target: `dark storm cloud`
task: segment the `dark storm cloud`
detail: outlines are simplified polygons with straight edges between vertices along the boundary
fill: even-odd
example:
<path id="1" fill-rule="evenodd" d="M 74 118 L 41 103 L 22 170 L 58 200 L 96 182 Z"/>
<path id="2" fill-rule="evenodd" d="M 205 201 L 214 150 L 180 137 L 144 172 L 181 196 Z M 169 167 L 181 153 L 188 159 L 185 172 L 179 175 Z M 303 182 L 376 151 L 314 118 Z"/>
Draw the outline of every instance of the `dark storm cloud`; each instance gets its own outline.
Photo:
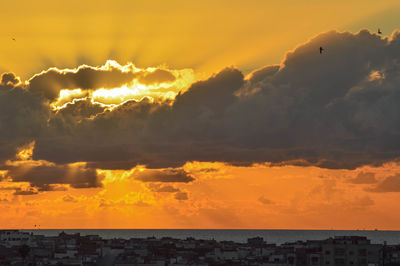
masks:
<path id="1" fill-rule="evenodd" d="M 74 161 L 87 161 L 91 167 L 114 169 L 120 167 L 128 169 L 138 164 L 144 164 L 151 168 L 179 167 L 187 161 L 196 160 L 206 161 L 211 160 L 233 161 L 237 158 L 230 159 L 231 132 L 227 131 L 224 123 L 227 107 L 233 103 L 239 100 L 233 93 L 241 87 L 244 82 L 242 74 L 237 69 L 228 68 L 208 80 L 193 84 L 187 92 L 178 95 L 173 105 L 161 103 L 152 103 L 146 100 L 140 102 L 128 101 L 111 111 L 107 111 L 93 118 L 74 125 L 67 123 L 61 123 L 56 119 L 50 119 L 49 124 L 49 130 L 41 137 L 36 139 L 34 158 L 47 160 L 59 163 L 68 163 Z"/>
<path id="2" fill-rule="evenodd" d="M 131 80 L 132 76 L 118 69 L 107 71 L 85 67 L 73 72 L 60 72 L 49 70 L 33 77 L 27 89 L 17 87 L 15 77 L 5 76 L 0 87 L 0 134 L 0 160 L 14 156 L 16 146 L 35 140 L 34 158 L 56 163 L 57 168 L 75 162 L 87 162 L 87 175 L 83 175 L 82 182 L 88 186 L 96 186 L 92 168 L 115 169 L 129 169 L 139 164 L 154 169 L 166 168 L 171 170 L 148 170 L 134 178 L 146 182 L 191 182 L 194 178 L 178 169 L 187 161 L 227 162 L 233 165 L 248 166 L 257 163 L 269 162 L 273 165 L 293 164 L 338 169 L 353 169 L 363 165 L 377 165 L 397 159 L 400 154 L 400 47 L 400 35 L 397 31 L 389 38 L 383 38 L 364 30 L 356 34 L 332 31 L 321 34 L 288 52 L 280 65 L 267 66 L 254 72 L 246 78 L 236 68 L 227 68 L 206 80 L 194 83 L 184 92 L 179 93 L 173 103 L 150 102 L 146 99 L 140 102 L 132 101 L 125 102 L 111 111 L 91 104 L 90 100 L 77 101 L 56 113 L 49 114 L 49 106 L 34 92 L 43 92 L 53 99 L 61 88 L 93 88 L 109 86 L 114 87 Z M 137 78 L 147 78 L 152 82 L 165 82 L 174 80 L 169 74 L 161 71 L 149 73 L 139 73 Z M 51 184 L 51 180 L 44 175 L 40 177 L 39 172 L 47 169 L 39 169 L 30 176 L 25 175 L 21 178 L 39 184 Z M 372 183 L 373 178 L 357 177 L 352 183 Z M 80 184 L 66 180 L 61 172 L 62 183 Z M 326 47 L 324 53 L 319 53 L 319 46 Z"/>
<path id="3" fill-rule="evenodd" d="M 399 96 L 398 60 L 400 56 L 399 34 L 395 33 L 392 40 L 381 38 L 364 30 L 357 34 L 332 32 L 322 34 L 288 53 L 279 71 L 266 71 L 264 79 L 259 74 L 251 77 L 240 93 L 247 95 L 242 97 L 240 103 L 232 107 L 234 119 L 232 123 L 235 139 L 244 146 L 260 152 L 260 157 L 272 162 L 289 161 L 301 159 L 310 164 L 328 168 L 353 168 L 366 164 L 377 164 L 399 157 L 399 144 L 398 138 L 400 126 L 398 104 Z M 373 80 L 370 75 L 376 71 L 382 72 L 383 78 Z M 327 51 L 322 54 L 317 53 L 320 45 L 326 47 Z M 243 125 L 252 130 L 243 130 Z"/>
<path id="4" fill-rule="evenodd" d="M 12 73 L 6 73 L 2 75 L 0 87 L 0 163 L 15 156 L 18 147 L 27 144 L 43 133 L 46 127 L 50 112 L 49 107 L 38 94 L 32 93 L 19 86 L 14 86 L 19 83 L 19 79 Z"/>
<path id="5" fill-rule="evenodd" d="M 288 53 L 280 66 L 268 66 L 254 72 L 246 80 L 238 69 L 228 68 L 204 81 L 194 83 L 186 92 L 178 94 L 172 106 L 160 103 L 130 101 L 109 112 L 101 113 L 94 118 L 72 126 L 68 123 L 58 123 L 56 127 L 52 119 L 47 135 L 37 139 L 34 157 L 62 163 L 77 161 L 87 161 L 90 165 L 102 168 L 129 168 L 139 164 L 144 164 L 151 168 L 179 167 L 187 161 L 219 161 L 247 167 L 254 163 L 270 162 L 274 164 L 297 163 L 335 169 L 352 169 L 365 164 L 376 165 L 398 158 L 400 151 L 400 88 L 400 34 L 394 33 L 391 39 L 381 37 L 364 30 L 356 34 L 333 31 L 321 34 Z M 319 46 L 327 47 L 325 53 L 319 54 Z"/>
<path id="6" fill-rule="evenodd" d="M 144 182 L 181 182 L 186 183 L 191 182 L 195 179 L 193 177 L 182 169 L 170 169 L 156 170 L 152 170 L 148 169 L 150 170 L 145 170 L 141 172 L 134 173 L 134 175 L 133 175 L 135 179 Z"/>
<path id="7" fill-rule="evenodd" d="M 151 118 L 153 110 L 159 107 L 146 101 L 139 102 L 133 101 L 128 101 L 112 111 L 107 111 L 98 115 L 92 119 L 83 120 L 79 123 L 74 124 L 66 123 L 64 119 L 59 119 L 56 115 L 49 123 L 48 131 L 36 140 L 34 159 L 51 158 L 50 161 L 57 162 L 62 164 L 70 162 L 73 156 L 75 158 L 71 161 L 82 161 L 89 162 L 90 167 L 110 169 L 129 169 L 136 165 L 138 161 L 149 161 L 151 160 L 146 153 L 144 143 L 140 140 L 146 132 L 144 128 Z"/>
<path id="8" fill-rule="evenodd" d="M 53 119 L 53 123 L 58 123 L 69 124 L 78 123 L 85 119 L 89 119 L 95 116 L 100 113 L 104 112 L 106 110 L 105 106 L 98 103 L 92 103 L 90 99 L 85 99 L 75 100 L 71 103 L 67 103 L 64 108 L 57 111 L 57 113 Z"/>

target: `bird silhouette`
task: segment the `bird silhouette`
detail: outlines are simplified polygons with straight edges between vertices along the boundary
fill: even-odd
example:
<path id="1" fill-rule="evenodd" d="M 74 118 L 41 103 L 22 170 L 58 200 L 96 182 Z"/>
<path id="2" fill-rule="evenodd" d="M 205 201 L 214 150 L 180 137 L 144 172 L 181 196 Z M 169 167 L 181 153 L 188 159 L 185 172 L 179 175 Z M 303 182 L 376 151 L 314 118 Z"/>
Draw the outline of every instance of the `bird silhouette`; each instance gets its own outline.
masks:
<path id="1" fill-rule="evenodd" d="M 322 53 L 325 49 L 322 47 L 319 48 L 320 54 L 322 54 Z"/>
<path id="2" fill-rule="evenodd" d="M 16 39 L 14 38 L 11 39 L 14 41 L 16 41 Z"/>
<path id="3" fill-rule="evenodd" d="M 380 29 L 379 27 L 377 33 L 379 34 L 383 34 L 382 33 Z"/>

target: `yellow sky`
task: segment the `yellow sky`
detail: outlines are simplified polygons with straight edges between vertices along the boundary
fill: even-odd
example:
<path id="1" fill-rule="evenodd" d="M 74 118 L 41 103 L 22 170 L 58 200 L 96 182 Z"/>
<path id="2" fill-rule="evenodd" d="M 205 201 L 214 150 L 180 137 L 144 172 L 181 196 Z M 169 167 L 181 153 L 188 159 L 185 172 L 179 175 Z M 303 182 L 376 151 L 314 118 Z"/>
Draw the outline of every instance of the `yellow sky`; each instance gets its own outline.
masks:
<path id="1" fill-rule="evenodd" d="M 233 0 L 209 1 L 185 1 L 181 0 L 161 1 L 130 1 L 126 0 L 108 1 L 104 0 L 90 1 L 61 1 L 41 0 L 37 1 L 18 0 L 4 2 L 0 11 L 0 22 L 2 26 L 0 30 L 0 70 L 14 71 L 24 79 L 49 67 L 74 67 L 83 63 L 99 66 L 109 59 L 114 59 L 123 64 L 131 62 L 142 67 L 156 66 L 166 64 L 174 68 L 190 68 L 209 74 L 229 65 L 235 65 L 246 72 L 265 65 L 279 63 L 286 51 L 320 32 L 333 29 L 358 31 L 361 27 L 373 29 L 380 27 L 388 34 L 397 26 L 397 16 L 400 6 L 396 0 L 380 1 L 364 0 L 344 1 L 269 1 L 261 0 L 241 1 Z"/>
<path id="2" fill-rule="evenodd" d="M 120 67 L 134 65 L 144 71 L 151 67 L 169 70 L 179 78 L 166 85 L 173 97 L 197 79 L 203 78 L 227 66 L 236 66 L 246 74 L 262 66 L 279 63 L 286 52 L 319 33 L 332 29 L 356 31 L 362 28 L 381 29 L 388 35 L 399 26 L 396 20 L 400 7 L 397 0 L 377 1 L 367 0 L 345 1 L 309 1 L 223 0 L 183 1 L 179 0 L 139 1 L 122 0 L 108 1 L 56 1 L 50 0 L 28 1 L 16 0 L 3 3 L 0 9 L 0 72 L 13 71 L 25 81 L 51 66 L 59 69 L 74 68 L 83 64 L 102 66 L 109 60 L 116 60 Z M 256 165 L 249 167 L 230 166 L 211 162 L 187 162 L 182 168 L 194 178 L 194 182 L 182 183 L 141 182 L 134 178 L 141 171 L 148 171 L 139 167 L 128 170 L 96 170 L 102 178 L 100 188 L 72 188 L 65 184 L 52 191 L 14 195 L 29 188 L 28 183 L 17 183 L 5 180 L 0 183 L 0 228 L 32 228 L 37 223 L 43 228 L 277 228 L 330 229 L 399 229 L 399 207 L 391 204 L 399 200 L 398 193 L 374 191 L 376 184 L 397 173 L 400 167 L 396 162 L 377 167 L 364 167 L 353 170 L 332 170 L 313 167 Z M 117 93 L 118 100 L 102 95 L 105 91 L 89 92 L 90 96 L 102 104 L 119 104 L 128 99 L 141 100 L 142 93 L 138 84 L 130 84 L 128 89 L 136 91 L 124 98 Z M 32 160 L 32 148 L 7 164 L 25 164 L 27 169 L 35 164 L 51 164 Z M 376 183 L 355 184 L 352 180 L 367 173 L 374 176 Z M 64 98 L 60 97 L 54 108 L 71 100 L 67 91 Z M 81 91 L 75 92 L 80 97 L 85 97 Z M 152 97 L 159 97 L 156 89 Z"/>

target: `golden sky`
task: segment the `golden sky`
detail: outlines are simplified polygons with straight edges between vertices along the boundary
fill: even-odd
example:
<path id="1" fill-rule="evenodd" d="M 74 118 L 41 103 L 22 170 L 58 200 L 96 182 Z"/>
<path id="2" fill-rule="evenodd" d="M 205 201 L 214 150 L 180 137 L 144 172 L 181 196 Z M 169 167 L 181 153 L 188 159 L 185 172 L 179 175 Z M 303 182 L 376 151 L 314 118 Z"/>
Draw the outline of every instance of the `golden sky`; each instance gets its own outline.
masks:
<path id="1" fill-rule="evenodd" d="M 400 8 L 398 1 L 298 1 L 234 0 L 208 1 L 140 1 L 116 0 L 80 1 L 16 1 L 3 2 L 0 12 L 0 70 L 2 74 L 0 91 L 0 228 L 33 228 L 35 224 L 45 228 L 243 228 L 276 229 L 399 229 L 400 165 L 400 111 L 399 107 L 400 36 L 397 18 Z M 319 54 L 319 46 L 325 47 L 325 53 Z M 384 35 L 376 34 L 379 27 Z"/>
<path id="2" fill-rule="evenodd" d="M 3 3 L 0 13 L 1 30 L 0 37 L 2 52 L 0 56 L 0 69 L 14 72 L 25 79 L 32 75 L 50 67 L 75 67 L 82 64 L 100 65 L 110 58 L 124 64 L 130 61 L 142 67 L 156 66 L 166 64 L 174 68 L 190 68 L 210 74 L 227 66 L 234 65 L 247 73 L 263 65 L 279 63 L 284 53 L 298 44 L 321 32 L 334 29 L 357 31 L 362 28 L 375 29 L 380 26 L 387 35 L 398 27 L 397 16 L 400 6 L 397 0 L 378 1 L 366 0 L 345 1 L 293 0 L 277 1 L 253 0 L 249 1 L 227 0 L 216 1 L 208 0 L 194 2 L 179 0 L 164 1 L 160 0 L 141 1 L 131 0 L 61 1 L 41 0 L 35 1 L 17 0 Z M 16 38 L 16 43 L 10 40 Z"/>

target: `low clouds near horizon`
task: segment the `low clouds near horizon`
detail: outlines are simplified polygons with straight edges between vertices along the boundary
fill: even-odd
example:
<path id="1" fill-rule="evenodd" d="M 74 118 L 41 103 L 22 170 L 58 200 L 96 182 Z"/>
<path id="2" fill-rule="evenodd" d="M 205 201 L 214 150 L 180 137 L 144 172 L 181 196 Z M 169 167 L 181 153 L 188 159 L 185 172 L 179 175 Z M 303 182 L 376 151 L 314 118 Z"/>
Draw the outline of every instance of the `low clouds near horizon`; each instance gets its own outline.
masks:
<path id="1" fill-rule="evenodd" d="M 49 168 L 32 168 L 29 173 L 5 168 L 13 179 L 31 182 L 40 186 L 56 183 L 67 183 L 68 165 L 78 162 L 86 162 L 82 172 L 82 182 L 74 181 L 74 186 L 92 187 L 98 185 L 95 169 L 130 169 L 140 164 L 153 169 L 154 175 L 140 175 L 135 178 L 144 182 L 191 182 L 194 178 L 178 169 L 188 161 L 221 162 L 236 165 L 250 165 L 258 163 L 292 164 L 334 169 L 353 169 L 365 165 L 377 166 L 398 159 L 400 154 L 400 35 L 398 30 L 389 37 L 383 38 L 366 30 L 357 33 L 330 31 L 319 35 L 288 52 L 280 65 L 267 66 L 253 72 L 247 77 L 237 68 L 227 68 L 207 79 L 193 83 L 188 89 L 180 92 L 173 101 L 127 100 L 111 110 L 86 98 L 71 102 L 56 112 L 49 106 L 58 96 L 61 89 L 93 89 L 115 87 L 127 83 L 135 78 L 141 79 L 144 84 L 158 82 L 174 82 L 177 77 L 171 71 L 157 70 L 147 73 L 124 71 L 118 68 L 103 69 L 85 66 L 69 72 L 49 70 L 36 75 L 26 83 L 21 83 L 16 76 L 9 73 L 3 75 L 0 87 L 0 163 L 13 160 L 19 147 L 34 141 L 33 160 L 44 160 L 55 164 Z M 374 176 L 363 175 L 349 182 L 357 184 L 374 184 Z M 376 192 L 387 190 L 386 182 L 375 187 Z M 183 192 L 177 196 L 180 200 L 188 199 Z M 325 53 L 319 54 L 319 46 L 325 47 Z M 160 168 L 172 170 L 162 172 Z M 397 182 L 395 178 L 387 183 Z"/>

